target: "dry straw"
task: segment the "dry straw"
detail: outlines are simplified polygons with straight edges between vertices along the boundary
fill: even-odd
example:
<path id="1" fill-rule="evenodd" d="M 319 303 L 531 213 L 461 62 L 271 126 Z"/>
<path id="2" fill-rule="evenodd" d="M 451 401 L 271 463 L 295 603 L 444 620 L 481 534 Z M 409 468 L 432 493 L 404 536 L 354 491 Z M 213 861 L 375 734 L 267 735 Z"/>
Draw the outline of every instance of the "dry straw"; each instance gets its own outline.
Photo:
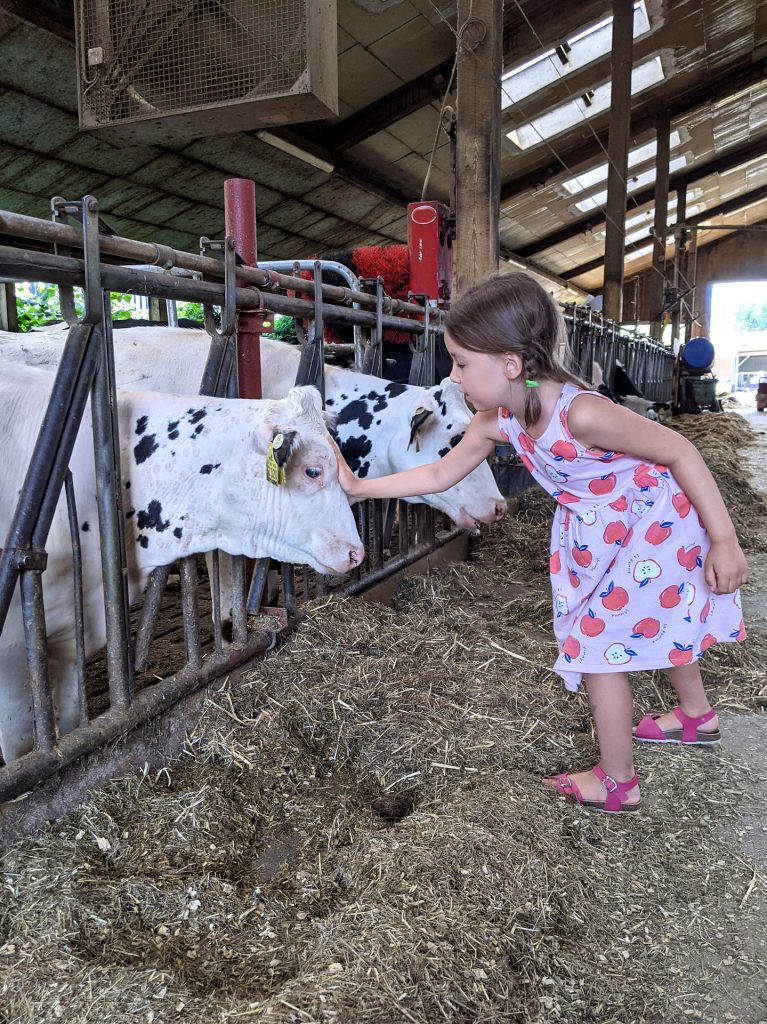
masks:
<path id="1" fill-rule="evenodd" d="M 163 772 L 116 781 L 79 812 L 4 851 L 0 913 L 0 1021 L 78 1023 L 346 1022 L 353 1024 L 564 1021 L 581 1024 L 711 1020 L 712 974 L 726 956 L 745 980 L 757 966 L 729 935 L 757 903 L 765 880 L 747 859 L 733 857 L 727 826 L 748 777 L 726 751 L 641 750 L 637 759 L 647 807 L 634 819 L 607 819 L 563 804 L 539 783 L 543 773 L 594 763 L 595 743 L 584 697 L 566 697 L 549 667 L 554 660 L 547 567 L 550 503 L 536 492 L 519 515 L 486 532 L 469 563 L 403 582 L 393 609 L 336 598 L 317 599 L 298 630 L 235 692 L 222 684 L 183 755 Z M 765 636 L 757 633 L 747 646 L 710 651 L 706 671 L 720 707 L 753 712 L 765 701 Z M 682 423 L 731 492 L 741 526 L 763 499 L 748 487 L 733 449 L 751 438 L 731 417 L 702 417 Z M 669 700 L 661 679 L 646 674 L 637 681 L 638 708 L 659 707 Z"/>

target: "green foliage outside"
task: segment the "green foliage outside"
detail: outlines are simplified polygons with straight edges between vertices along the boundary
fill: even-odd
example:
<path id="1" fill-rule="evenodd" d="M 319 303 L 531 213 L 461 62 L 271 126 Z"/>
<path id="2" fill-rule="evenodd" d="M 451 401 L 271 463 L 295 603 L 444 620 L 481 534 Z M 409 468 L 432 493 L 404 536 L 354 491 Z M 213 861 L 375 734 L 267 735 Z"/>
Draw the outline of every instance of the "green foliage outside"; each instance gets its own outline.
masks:
<path id="1" fill-rule="evenodd" d="M 203 309 L 202 304 L 198 303 L 177 301 L 176 306 L 178 320 L 187 319 L 198 321 L 202 326 L 203 322 Z"/>
<path id="2" fill-rule="evenodd" d="M 61 311 L 58 288 L 51 284 L 19 284 L 16 289 L 16 304 L 19 330 L 24 333 L 41 326 L 62 321 L 63 317 Z M 112 318 L 116 320 L 129 319 L 137 315 L 133 296 L 126 293 L 111 293 Z M 84 302 L 82 289 L 74 288 L 75 308 L 80 316 L 84 310 Z"/>
<path id="3" fill-rule="evenodd" d="M 275 324 L 273 333 L 273 337 L 290 344 L 297 344 L 297 341 L 294 318 L 288 316 L 278 315 L 275 318 Z"/>
<path id="4" fill-rule="evenodd" d="M 738 308 L 735 317 L 735 326 L 737 330 L 744 331 L 767 331 L 767 302 L 758 303 L 756 302 L 747 302 L 741 304 Z"/>

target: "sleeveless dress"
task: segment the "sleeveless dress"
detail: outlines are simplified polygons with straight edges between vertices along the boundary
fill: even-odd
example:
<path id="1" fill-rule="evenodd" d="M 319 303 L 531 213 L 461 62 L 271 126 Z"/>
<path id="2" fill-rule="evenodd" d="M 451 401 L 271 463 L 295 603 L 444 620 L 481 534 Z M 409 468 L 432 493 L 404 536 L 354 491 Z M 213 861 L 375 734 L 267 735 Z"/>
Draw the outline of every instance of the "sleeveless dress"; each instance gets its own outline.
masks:
<path id="1" fill-rule="evenodd" d="M 578 690 L 582 674 L 658 669 L 695 662 L 713 643 L 745 640 L 740 593 L 715 595 L 705 581 L 703 568 L 710 544 L 704 524 L 666 466 L 648 464 L 624 453 L 584 448 L 569 431 L 567 416 L 571 401 L 585 391 L 565 383 L 548 427 L 539 439 L 532 438 L 506 409 L 499 409 L 499 427 L 536 481 L 558 501 L 552 526 L 550 564 L 555 635 L 561 652 L 554 668 L 570 691 Z"/>

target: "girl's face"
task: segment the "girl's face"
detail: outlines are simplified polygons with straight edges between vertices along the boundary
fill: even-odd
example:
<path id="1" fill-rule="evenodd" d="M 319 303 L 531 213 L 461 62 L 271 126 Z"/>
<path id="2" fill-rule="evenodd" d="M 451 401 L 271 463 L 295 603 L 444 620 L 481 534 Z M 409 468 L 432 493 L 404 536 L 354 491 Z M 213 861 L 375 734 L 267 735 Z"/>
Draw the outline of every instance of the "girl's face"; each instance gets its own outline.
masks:
<path id="1" fill-rule="evenodd" d="M 478 352 L 464 348 L 456 342 L 446 333 L 445 338 L 446 347 L 453 361 L 450 379 L 458 385 L 466 400 L 477 411 L 484 411 L 508 405 L 510 398 L 510 379 L 507 373 L 508 355 Z"/>

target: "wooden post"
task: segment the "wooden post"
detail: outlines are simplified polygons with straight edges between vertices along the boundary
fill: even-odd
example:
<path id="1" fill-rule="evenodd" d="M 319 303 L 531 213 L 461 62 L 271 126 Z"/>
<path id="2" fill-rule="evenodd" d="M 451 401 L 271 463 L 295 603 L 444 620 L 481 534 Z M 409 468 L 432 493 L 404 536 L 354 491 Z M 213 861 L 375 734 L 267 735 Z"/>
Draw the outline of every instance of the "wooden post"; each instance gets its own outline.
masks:
<path id="1" fill-rule="evenodd" d="M 654 234 L 652 268 L 649 289 L 650 336 L 655 339 L 661 339 L 663 324 L 661 314 L 665 300 L 665 275 L 670 149 L 670 117 L 665 111 L 657 118 L 656 131 L 657 146 L 656 153 L 656 183 L 654 221 Z"/>
<path id="2" fill-rule="evenodd" d="M 608 171 L 604 276 L 604 314 L 607 318 L 620 322 L 622 311 L 625 246 L 625 217 L 627 190 L 626 184 L 629 142 L 631 98 L 631 77 L 633 53 L 634 0 L 613 0 L 611 101 L 608 146 Z"/>
<path id="3" fill-rule="evenodd" d="M 15 290 L 15 284 L 12 282 L 2 282 L 0 285 L 0 329 L 6 332 L 19 332 Z"/>
<path id="4" fill-rule="evenodd" d="M 500 0 L 458 0 L 457 23 L 460 40 L 457 57 L 456 222 L 456 239 L 454 250 L 453 299 L 457 298 L 467 289 L 498 270 L 499 251 L 500 145 L 500 120 L 501 108 L 500 79 L 502 70 L 503 4 Z"/>
<path id="5" fill-rule="evenodd" d="M 678 353 L 681 346 L 680 329 L 680 318 L 682 306 L 682 301 L 679 297 L 685 287 L 684 268 L 687 231 L 679 227 L 675 231 L 675 241 L 673 283 L 677 298 L 672 311 L 672 338 L 674 354 Z M 677 205 L 676 218 L 678 224 L 684 223 L 686 218 L 687 185 L 685 181 L 677 190 Z"/>

